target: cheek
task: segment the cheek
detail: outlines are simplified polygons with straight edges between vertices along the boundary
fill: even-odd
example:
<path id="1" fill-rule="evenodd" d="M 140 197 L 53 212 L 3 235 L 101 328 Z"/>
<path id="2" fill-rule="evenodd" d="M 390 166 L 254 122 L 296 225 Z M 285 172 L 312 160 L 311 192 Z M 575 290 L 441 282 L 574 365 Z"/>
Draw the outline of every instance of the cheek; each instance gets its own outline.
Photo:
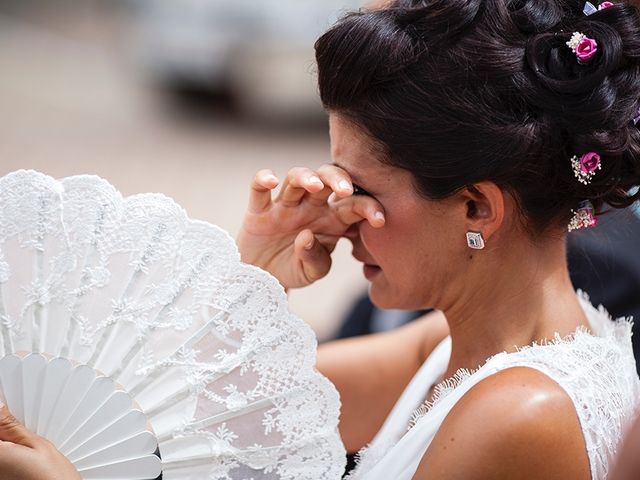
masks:
<path id="1" fill-rule="evenodd" d="M 406 268 L 412 266 L 415 261 L 415 255 L 420 255 L 420 250 L 424 244 L 418 237 L 411 221 L 403 221 L 396 219 L 391 219 L 383 228 L 373 228 L 367 222 L 362 222 L 359 232 L 360 240 L 365 248 L 383 268 L 390 269 Z"/>
<path id="2" fill-rule="evenodd" d="M 436 266 L 443 262 L 446 264 L 458 257 L 460 246 L 450 231 L 440 218 L 427 219 L 425 215 L 396 216 L 390 219 L 384 227 L 377 229 L 364 222 L 360 223 L 359 236 L 362 244 L 381 266 L 390 269 L 402 269 L 411 272 L 423 270 L 427 267 Z"/>

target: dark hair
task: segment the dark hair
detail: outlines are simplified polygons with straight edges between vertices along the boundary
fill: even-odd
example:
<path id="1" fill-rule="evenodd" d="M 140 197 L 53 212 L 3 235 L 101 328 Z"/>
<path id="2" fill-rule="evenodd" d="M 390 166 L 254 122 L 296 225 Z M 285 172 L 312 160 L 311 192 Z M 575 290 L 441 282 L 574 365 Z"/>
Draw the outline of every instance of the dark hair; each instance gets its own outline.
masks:
<path id="1" fill-rule="evenodd" d="M 491 180 L 514 194 L 529 228 L 539 230 L 568 221 L 579 202 L 589 198 L 599 211 L 605 204 L 619 208 L 631 205 L 640 195 L 629 191 L 640 182 L 640 132 L 631 120 L 638 115 L 640 92 L 640 15 L 635 7 L 619 3 L 588 16 L 583 13 L 584 0 L 397 0 L 384 9 L 350 13 L 315 42 L 320 94 L 325 108 L 339 114 L 363 130 L 382 151 L 386 163 L 412 171 L 418 191 L 428 198 L 440 199 L 482 180 Z M 586 186 L 574 177 L 570 158 L 593 150 L 600 155 L 602 168 Z M 580 63 L 566 43 L 575 30 L 597 40 L 598 52 L 588 63 Z"/>

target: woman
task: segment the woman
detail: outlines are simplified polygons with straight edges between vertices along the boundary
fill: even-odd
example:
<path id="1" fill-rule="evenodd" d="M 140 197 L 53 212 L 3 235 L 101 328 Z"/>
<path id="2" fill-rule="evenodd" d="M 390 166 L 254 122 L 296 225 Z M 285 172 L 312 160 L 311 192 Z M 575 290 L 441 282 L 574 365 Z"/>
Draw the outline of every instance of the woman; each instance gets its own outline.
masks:
<path id="1" fill-rule="evenodd" d="M 636 127 L 640 94 L 640 18 L 635 7 L 607 2 L 596 5 L 570 0 L 445 0 L 417 1 L 397 0 L 382 10 L 350 14 L 319 39 L 316 46 L 321 99 L 328 110 L 333 163 L 317 169 L 295 168 L 288 173 L 274 199 L 271 192 L 280 182 L 270 170 L 259 171 L 253 181 L 248 213 L 238 239 L 243 260 L 267 269 L 287 288 L 302 287 L 324 276 L 330 268 L 330 253 L 341 236 L 352 240 L 354 257 L 362 263 L 372 301 L 379 307 L 413 309 L 433 306 L 441 312 L 393 333 L 328 345 L 319 353 L 319 368 L 334 381 L 342 396 L 341 434 L 349 452 L 357 451 L 369 443 L 353 478 L 379 479 L 606 478 L 625 425 L 633 414 L 640 390 L 630 344 L 630 325 L 626 322 L 613 323 L 573 289 L 567 271 L 565 245 L 567 230 L 594 226 L 602 210 L 626 207 L 639 197 L 630 193 L 640 182 L 640 133 Z"/>
<path id="2" fill-rule="evenodd" d="M 351 14 L 322 36 L 316 44 L 321 98 L 329 112 L 333 163 L 314 170 L 298 167 L 288 173 L 274 199 L 271 191 L 280 183 L 271 171 L 259 171 L 252 184 L 250 204 L 238 242 L 244 260 L 269 270 L 287 289 L 308 285 L 329 272 L 331 251 L 341 237 L 348 238 L 370 284 L 370 296 L 377 306 L 412 309 L 434 305 L 440 312 L 392 333 L 325 346 L 319 353 L 319 368 L 333 380 L 342 395 L 341 433 L 348 449 L 354 452 L 371 443 L 353 477 L 371 479 L 606 478 L 624 428 L 633 413 L 640 390 L 630 345 L 629 323 L 613 323 L 574 292 L 567 273 L 565 250 L 566 230 L 594 225 L 603 206 L 628 207 L 639 195 L 628 193 L 640 183 L 640 135 L 636 126 L 640 94 L 640 18 L 635 7 L 607 2 L 588 8 L 574 0 L 432 0 L 421 2 L 398 0 L 383 10 Z M 11 437 L 0 421 L 0 438 L 13 444 L 0 444 L 0 469 L 27 467 L 10 449 L 33 438 Z M 45 446 L 42 461 L 65 463 Z M 9 420 L 8 432 L 22 430 Z M 42 478 L 38 472 L 15 478 Z"/>

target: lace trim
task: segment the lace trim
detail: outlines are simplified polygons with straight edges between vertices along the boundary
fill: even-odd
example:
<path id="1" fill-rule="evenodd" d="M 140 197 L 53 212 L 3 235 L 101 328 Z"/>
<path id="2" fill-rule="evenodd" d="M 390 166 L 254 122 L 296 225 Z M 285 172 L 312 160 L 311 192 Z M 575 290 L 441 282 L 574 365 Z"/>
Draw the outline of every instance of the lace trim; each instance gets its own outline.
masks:
<path id="1" fill-rule="evenodd" d="M 481 366 L 474 369 L 461 368 L 454 373 L 454 375 L 440 382 L 434 387 L 434 391 L 431 400 L 426 400 L 412 412 L 407 431 L 414 427 L 421 417 L 425 415 L 436 405 L 461 385 L 479 370 Z"/>
<path id="2" fill-rule="evenodd" d="M 578 326 L 575 331 L 568 334 L 562 337 L 556 332 L 552 340 L 535 341 L 530 344 L 523 346 L 513 346 L 517 349 L 513 352 L 502 351 L 491 356 L 481 365 L 473 369 L 465 368 L 458 369 L 452 376 L 442 381 L 435 386 L 433 395 L 431 400 L 426 400 L 412 412 L 407 429 L 407 431 L 411 430 L 421 418 L 425 416 L 431 409 L 457 389 L 480 370 L 484 368 L 498 356 L 503 355 L 511 355 L 529 350 L 535 348 L 542 348 L 551 346 L 566 345 L 572 344 L 577 340 L 577 336 L 583 333 L 592 337 L 588 329 L 583 326 Z"/>

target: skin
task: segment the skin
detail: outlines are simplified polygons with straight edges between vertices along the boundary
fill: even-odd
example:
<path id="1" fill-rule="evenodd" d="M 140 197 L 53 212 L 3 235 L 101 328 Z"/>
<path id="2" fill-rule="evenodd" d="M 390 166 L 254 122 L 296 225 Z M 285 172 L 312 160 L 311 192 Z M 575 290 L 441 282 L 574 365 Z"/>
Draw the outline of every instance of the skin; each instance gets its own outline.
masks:
<path id="1" fill-rule="evenodd" d="M 446 418 L 420 463 L 414 479 L 449 479 L 453 480 L 510 478 L 563 480 L 568 479 L 590 479 L 591 475 L 583 438 L 576 412 L 571 401 L 561 388 L 545 375 L 527 368 L 512 368 L 500 372 L 480 382 L 458 402 Z"/>
<path id="2" fill-rule="evenodd" d="M 618 455 L 613 471 L 609 477 L 610 480 L 635 480 L 640 478 L 640 457 L 637 455 L 640 450 L 640 416 L 638 416 L 635 422 L 627 433 L 624 441 Z"/>
<path id="3" fill-rule="evenodd" d="M 71 463 L 48 441 L 29 431 L 14 418 L 5 406 L 0 404 L 0 477 L 4 480 L 81 480 L 80 476 Z"/>
<path id="4" fill-rule="evenodd" d="M 340 428 L 347 449 L 354 452 L 370 441 L 409 379 L 444 336 L 452 335 L 452 354 L 445 378 L 460 368 L 475 368 L 495 353 L 554 338 L 556 332 L 564 337 L 587 323 L 568 276 L 562 227 L 533 239 L 526 229 L 513 197 L 490 181 L 480 182 L 443 200 L 429 200 L 417 193 L 410 172 L 383 164 L 369 136 L 334 112 L 329 117 L 333 164 L 316 170 L 294 169 L 287 174 L 279 193 L 273 199 L 271 191 L 279 183 L 271 171 L 261 171 L 254 178 L 248 214 L 237 240 L 243 259 L 270 271 L 286 288 L 306 286 L 324 275 L 330 269 L 330 254 L 341 235 L 353 243 L 353 256 L 364 265 L 372 301 L 379 307 L 413 309 L 432 306 L 442 311 L 400 331 L 323 346 L 319 351 L 318 366 L 339 388 L 343 406 Z M 590 479 L 588 459 L 577 415 L 570 399 L 559 385 L 532 369 L 519 368 L 493 375 L 472 388 L 450 413 L 426 453 L 414 478 L 542 478 L 561 478 Z M 466 247 L 466 231 L 481 232 L 488 246 L 477 252 Z M 363 188 L 369 195 L 351 195 Z M 310 181 L 315 175 L 323 184 Z"/>

